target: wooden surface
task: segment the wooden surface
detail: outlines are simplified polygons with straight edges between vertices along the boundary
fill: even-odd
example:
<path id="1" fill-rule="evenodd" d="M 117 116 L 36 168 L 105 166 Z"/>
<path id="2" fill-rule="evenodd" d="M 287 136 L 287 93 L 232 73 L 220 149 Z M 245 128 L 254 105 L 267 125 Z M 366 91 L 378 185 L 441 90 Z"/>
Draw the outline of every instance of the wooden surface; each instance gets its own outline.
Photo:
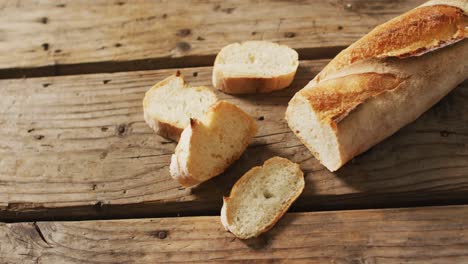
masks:
<path id="1" fill-rule="evenodd" d="M 237 104 L 257 119 L 259 131 L 254 141 L 243 156 L 226 173 L 195 188 L 183 188 L 169 176 L 169 163 L 176 144 L 154 134 L 143 120 L 142 101 L 145 90 L 175 71 L 169 70 L 7 80 L 0 81 L 0 124 L 0 220 L 65 218 L 70 216 L 87 218 L 209 214 L 219 214 L 222 196 L 227 194 L 236 180 L 250 168 L 275 155 L 283 156 L 299 163 L 306 174 L 306 186 L 303 194 L 292 210 L 392 207 L 401 206 L 467 202 L 468 178 L 468 83 L 460 86 L 415 122 L 351 162 L 334 174 L 326 170 L 294 136 L 283 119 L 287 103 L 293 94 L 307 83 L 327 61 L 303 61 L 298 74 L 291 88 L 271 94 L 236 97 L 218 93 L 221 98 Z M 211 67 L 181 69 L 187 81 L 195 85 L 210 85 Z"/>
<path id="2" fill-rule="evenodd" d="M 468 263 L 468 206 L 448 206 L 406 209 L 363 210 L 315 213 L 299 213 L 287 214 L 268 234 L 256 239 L 241 242 L 223 229 L 217 217 L 195 217 L 108 221 L 60 222 L 45 222 L 6 224 L 0 224 L 0 263 L 136 263 L 177 262 L 191 261 L 199 263 L 233 263 L 249 261 L 257 263 L 367 263 L 377 264 L 384 263 Z"/>
<path id="3" fill-rule="evenodd" d="M 140 0 L 134 1 L 120 0 L 78 1 L 66 0 L 54 1 L 13 0 L 0 2 L 0 77 L 43 76 L 48 75 L 122 71 L 128 70 L 211 65 L 215 55 L 223 46 L 232 42 L 256 39 L 272 40 L 288 45 L 299 50 L 302 59 L 330 56 L 368 32 L 371 28 L 421 4 L 424 0 L 391 1 L 383 0 L 370 1 L 355 0 L 343 1 L 339 0 L 279 1 L 184 1 L 180 0 L 162 1 Z"/>
<path id="4" fill-rule="evenodd" d="M 325 263 L 468 263 L 468 81 L 464 83 L 415 121 L 334 173 L 327 171 L 294 136 L 283 119 L 286 106 L 290 98 L 320 71 L 330 58 L 377 25 L 421 4 L 424 0 L 391 1 L 383 0 L 226 1 L 210 0 L 167 1 L 137 0 L 93 1 L 8 0 L 0 2 L 0 149 L 0 221 L 18 223 L 0 223 L 0 263 L 144 263 L 192 261 L 196 262 Z M 154 134 L 142 119 L 142 101 L 144 94 L 152 85 L 180 69 L 190 84 L 211 86 L 211 66 L 218 50 L 228 43 L 254 39 L 272 40 L 296 48 L 302 64 L 291 88 L 267 95 L 233 96 L 218 93 L 219 97 L 238 105 L 257 119 L 260 131 L 240 160 L 222 175 L 194 188 L 184 188 L 170 178 L 168 166 L 176 144 Z M 274 155 L 282 156 L 299 163 L 305 174 L 306 188 L 287 215 L 269 232 L 257 239 L 241 241 L 224 231 L 218 217 L 223 197 L 243 173 Z"/>

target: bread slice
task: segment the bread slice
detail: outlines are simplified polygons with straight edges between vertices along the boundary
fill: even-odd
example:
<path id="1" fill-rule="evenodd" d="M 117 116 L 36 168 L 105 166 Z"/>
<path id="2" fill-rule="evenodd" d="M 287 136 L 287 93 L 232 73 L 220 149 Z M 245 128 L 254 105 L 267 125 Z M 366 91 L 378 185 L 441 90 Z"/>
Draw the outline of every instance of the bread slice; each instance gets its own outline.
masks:
<path id="1" fill-rule="evenodd" d="M 302 192 L 304 188 L 304 179 L 303 174 L 298 164 L 294 163 L 287 159 L 279 157 L 273 157 L 265 162 L 262 167 L 254 167 L 241 177 L 233 187 L 231 191 L 230 197 L 224 197 L 224 203 L 221 212 L 221 221 L 225 228 L 239 238 L 244 239 L 255 237 L 268 230 L 284 215 L 290 206 Z"/>
<path id="2" fill-rule="evenodd" d="M 225 46 L 218 54 L 215 61 L 213 71 L 213 86 L 226 93 L 233 94 L 258 93 L 266 93 L 285 88 L 290 85 L 294 77 L 299 64 L 297 52 L 289 47 L 266 41 L 249 41 L 241 43 L 235 43 Z"/>
<path id="3" fill-rule="evenodd" d="M 173 140 L 178 141 L 184 128 L 188 126 L 191 118 L 202 119 L 211 105 L 217 101 L 217 97 L 211 89 L 202 86 L 198 87 L 192 87 L 186 84 L 179 71 L 175 74 L 158 83 L 146 92 L 143 102 L 144 118 L 148 125 L 160 135 Z"/>
<path id="4" fill-rule="evenodd" d="M 240 157 L 256 133 L 257 127 L 255 122 L 252 117 L 236 106 L 225 101 L 220 101 L 209 109 L 205 118 L 201 120 L 191 119 L 190 125 L 186 127 L 182 133 L 180 140 L 171 159 L 170 170 L 171 176 L 178 181 L 184 186 L 192 186 L 198 184 L 222 173 L 229 166 Z"/>

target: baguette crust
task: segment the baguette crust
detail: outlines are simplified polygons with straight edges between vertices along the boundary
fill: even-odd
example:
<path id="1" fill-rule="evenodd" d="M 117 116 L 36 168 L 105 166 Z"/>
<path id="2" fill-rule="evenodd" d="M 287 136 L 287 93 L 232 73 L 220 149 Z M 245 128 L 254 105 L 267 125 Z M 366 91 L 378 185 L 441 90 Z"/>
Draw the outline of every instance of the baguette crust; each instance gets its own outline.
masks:
<path id="1" fill-rule="evenodd" d="M 189 156 L 190 140 L 193 132 L 193 128 L 198 122 L 197 120 L 191 119 L 190 124 L 181 134 L 180 141 L 178 142 L 177 149 L 175 154 L 171 156 L 170 171 L 171 176 L 181 184 L 182 186 L 187 187 L 196 185 L 200 183 L 197 179 L 190 174 L 188 168 L 188 160 Z"/>
<path id="2" fill-rule="evenodd" d="M 268 93 L 288 87 L 292 82 L 294 78 L 296 72 L 291 72 L 287 74 L 269 78 L 263 77 L 248 76 L 242 77 L 225 77 L 221 71 L 214 71 L 213 77 L 214 77 L 213 83 L 216 88 L 226 93 L 231 94 L 237 94 L 260 93 Z"/>
<path id="3" fill-rule="evenodd" d="M 288 210 L 294 201 L 300 196 L 303 191 L 304 187 L 304 177 L 303 173 L 298 164 L 292 162 L 287 159 L 280 157 L 276 156 L 266 161 L 263 166 L 256 166 L 251 169 L 240 178 L 233 186 L 229 197 L 223 197 L 223 205 L 221 211 L 220 219 L 222 224 L 227 231 L 233 232 L 234 228 L 232 224 L 234 215 L 230 209 L 230 203 L 231 197 L 235 196 L 237 192 L 242 192 L 242 188 L 239 187 L 243 185 L 251 178 L 255 176 L 258 171 L 262 170 L 262 167 L 267 166 L 272 163 L 277 163 L 283 165 L 284 167 L 289 166 L 294 166 L 297 176 L 301 178 L 301 188 L 296 190 L 293 196 L 292 196 L 287 200 L 282 209 L 269 224 L 265 226 L 260 229 L 258 229 L 256 233 L 249 236 L 240 236 L 234 233 L 238 238 L 243 239 L 247 239 L 259 236 L 261 234 L 271 229 Z"/>
<path id="4" fill-rule="evenodd" d="M 384 74 L 369 72 L 368 73 L 354 74 L 330 80 L 324 81 L 316 85 L 314 89 L 305 89 L 300 91 L 301 95 L 307 98 L 313 108 L 318 114 L 321 121 L 329 123 L 334 127 L 358 106 L 367 100 L 384 92 L 396 89 L 400 86 L 403 80 L 396 76 L 388 73 Z"/>
<path id="5" fill-rule="evenodd" d="M 467 23 L 466 6 L 467 1 L 448 0 L 429 1 L 423 6 L 415 9 L 380 26 L 342 52 L 333 60 L 302 90 L 297 93 L 290 102 L 286 114 L 289 126 L 299 138 L 330 171 L 335 171 L 351 159 L 392 134 L 405 125 L 413 121 L 468 77 L 468 46 L 466 30 Z M 311 111 L 318 119 L 321 126 L 330 127 L 333 134 L 330 138 L 336 141 L 336 151 L 332 151 L 334 157 L 326 156 L 315 143 L 298 130 L 297 122 L 293 124 L 294 112 L 301 102 L 308 102 Z M 405 30 L 413 34 L 407 34 Z"/>
<path id="6" fill-rule="evenodd" d="M 425 6 L 414 9 L 379 26 L 336 56 L 315 79 L 319 81 L 349 65 L 359 61 L 371 58 L 377 58 L 398 57 L 402 58 L 422 55 L 428 52 L 453 44 L 462 40 L 467 37 L 468 18 L 461 7 L 438 4 L 439 5 Z"/>
<path id="7" fill-rule="evenodd" d="M 166 138 L 176 141 L 179 141 L 181 133 L 182 133 L 183 129 L 172 124 L 160 121 L 156 119 L 150 117 L 150 116 L 145 110 L 144 112 L 144 119 L 147 124 L 159 135 Z"/>

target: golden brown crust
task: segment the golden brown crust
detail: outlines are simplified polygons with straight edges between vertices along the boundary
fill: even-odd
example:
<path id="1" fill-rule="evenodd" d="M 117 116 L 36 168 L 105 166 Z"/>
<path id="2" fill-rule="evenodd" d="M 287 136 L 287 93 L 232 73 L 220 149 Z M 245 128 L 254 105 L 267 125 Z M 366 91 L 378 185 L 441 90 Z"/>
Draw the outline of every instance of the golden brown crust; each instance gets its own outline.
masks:
<path id="1" fill-rule="evenodd" d="M 369 58 L 404 57 L 418 56 L 431 51 L 460 41 L 467 37 L 466 27 L 468 26 L 468 17 L 462 10 L 456 7 L 443 5 L 435 5 L 433 6 L 425 6 L 414 9 L 377 27 L 365 36 L 340 53 L 317 77 L 318 81 L 350 64 Z"/>
<path id="2" fill-rule="evenodd" d="M 160 121 L 155 122 L 157 128 L 153 128 L 156 132 L 159 135 L 163 137 L 168 138 L 175 141 L 178 141 L 183 130 L 184 129 L 179 128 L 168 123 L 166 123 Z"/>
<path id="3" fill-rule="evenodd" d="M 186 176 L 179 176 L 175 178 L 182 186 L 187 187 L 191 187 L 199 184 L 202 183 L 191 176 L 193 175 L 190 175 Z"/>
<path id="4" fill-rule="evenodd" d="M 146 104 L 144 107 L 144 119 L 147 124 L 159 135 L 166 138 L 176 141 L 180 140 L 180 134 L 182 133 L 183 129 L 175 126 L 169 123 L 164 122 L 160 121 L 156 118 L 152 118 L 146 111 Z"/>
<path id="5" fill-rule="evenodd" d="M 218 77 L 217 86 L 216 88 L 226 93 L 231 94 L 238 94 L 261 93 L 268 93 L 288 87 L 292 83 L 295 73 L 293 72 L 288 74 L 276 77 L 269 78 L 255 77 L 227 77 L 225 78 L 221 76 Z"/>
<path id="6" fill-rule="evenodd" d="M 299 91 L 309 102 L 322 121 L 334 124 L 338 123 L 348 115 L 355 108 L 370 98 L 374 97 L 386 91 L 396 89 L 402 83 L 401 79 L 392 74 L 366 73 L 356 74 L 321 82 L 312 89 L 306 89 Z"/>

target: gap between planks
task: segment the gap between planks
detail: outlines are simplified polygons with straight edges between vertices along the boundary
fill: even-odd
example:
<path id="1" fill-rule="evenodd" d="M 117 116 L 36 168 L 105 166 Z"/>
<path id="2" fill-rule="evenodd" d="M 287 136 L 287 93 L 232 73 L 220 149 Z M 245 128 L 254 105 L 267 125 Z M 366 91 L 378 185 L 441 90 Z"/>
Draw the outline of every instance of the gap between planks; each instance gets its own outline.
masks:
<path id="1" fill-rule="evenodd" d="M 268 40 L 287 45 L 299 51 L 302 60 L 331 57 L 344 47 L 349 45 L 378 25 L 423 3 L 425 0 L 390 1 L 384 0 L 351 0 L 345 1 L 327 0 L 281 1 L 269 0 L 260 2 L 252 1 L 153 1 L 149 0 L 112 2 L 104 1 L 90 3 L 70 0 L 62 0 L 60 4 L 50 1 L 23 1 L 19 3 L 4 0 L 0 6 L 0 78 L 11 78 L 96 73 L 211 65 L 216 53 L 224 46 L 230 43 L 249 40 Z"/>
<path id="2" fill-rule="evenodd" d="M 212 208 L 217 206 L 212 203 L 206 204 L 200 201 L 184 202 L 169 202 L 165 204 L 153 204 L 149 203 L 116 205 L 108 205 L 98 202 L 93 206 L 79 206 L 56 208 L 43 208 L 32 205 L 30 209 L 27 204 L 16 203 L 11 203 L 10 209 L 17 207 L 23 209 L 19 211 L 12 210 L 1 212 L 0 217 L 0 223 L 14 223 L 44 221 L 81 221 L 131 219 L 162 218 L 205 216 L 219 216 L 222 202 L 221 199 L 217 205 L 219 211 Z M 384 209 L 413 208 L 419 208 L 439 206 L 461 206 L 468 205 L 468 198 L 463 197 L 467 193 L 461 193 L 458 198 L 440 199 L 442 200 L 399 202 L 392 201 L 392 194 L 387 194 L 389 202 L 383 202 L 375 203 L 366 199 L 358 200 L 354 200 L 350 203 L 343 202 L 339 202 L 335 205 L 330 203 L 330 201 L 347 199 L 346 197 L 326 196 L 316 197 L 315 200 L 329 200 L 322 205 L 317 205 L 317 201 L 309 205 L 306 201 L 302 201 L 299 205 L 292 206 L 287 213 L 313 213 L 335 211 L 375 210 Z"/>
<path id="3" fill-rule="evenodd" d="M 72 75 L 91 74 L 106 73 L 127 72 L 166 69 L 181 68 L 212 66 L 215 60 L 216 54 L 208 55 L 190 55 L 178 58 L 174 57 L 156 58 L 122 61 L 106 61 L 72 64 L 58 64 L 38 67 L 26 68 L 12 68 L 0 69 L 0 79 L 8 79 L 23 78 Z M 336 56 L 342 50 L 347 46 L 337 46 L 335 47 L 326 47 L 304 48 L 295 49 L 299 55 L 299 60 L 307 60 L 330 59 Z"/>
<path id="4" fill-rule="evenodd" d="M 223 229 L 218 217 L 200 217 L 178 218 L 67 222 L 42 222 L 6 224 L 0 224 L 0 263 L 113 263 L 117 261 L 124 263 L 132 263 L 181 262 L 188 261 L 200 263 L 253 262 L 269 263 L 273 262 L 324 263 L 464 263 L 468 260 L 468 206 L 446 206 L 442 207 L 409 208 L 309 213 L 288 213 L 269 231 L 257 238 L 241 241 Z"/>

